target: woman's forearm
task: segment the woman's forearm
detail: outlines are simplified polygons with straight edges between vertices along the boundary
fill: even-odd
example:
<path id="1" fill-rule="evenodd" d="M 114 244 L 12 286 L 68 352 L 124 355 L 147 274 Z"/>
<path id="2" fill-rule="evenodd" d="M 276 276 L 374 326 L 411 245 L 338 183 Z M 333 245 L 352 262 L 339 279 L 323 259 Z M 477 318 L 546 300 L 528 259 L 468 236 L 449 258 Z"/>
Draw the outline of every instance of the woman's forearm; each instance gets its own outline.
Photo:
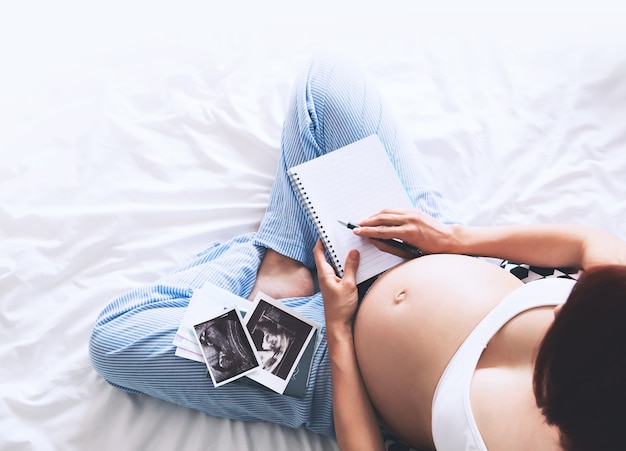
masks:
<path id="1" fill-rule="evenodd" d="M 333 407 L 334 421 L 339 448 L 343 451 L 350 450 L 383 450 L 384 446 L 382 437 L 375 413 L 362 380 L 356 357 L 353 341 L 352 331 L 342 327 L 332 328 L 326 332 L 331 365 L 331 373 L 333 388 Z"/>
<path id="2" fill-rule="evenodd" d="M 334 424 L 338 443 L 341 451 L 384 450 L 381 432 L 371 403 L 362 379 L 356 356 L 353 339 L 352 323 L 358 304 L 358 291 L 356 283 L 356 274 L 359 262 L 359 254 L 356 250 L 349 252 L 344 265 L 344 274 L 342 278 L 337 277 L 334 270 L 326 260 L 323 244 L 318 239 L 314 252 L 320 288 L 323 297 L 326 326 L 326 336 L 331 367 Z"/>
<path id="3" fill-rule="evenodd" d="M 453 253 L 494 257 L 540 266 L 559 267 L 575 267 L 583 269 L 600 264 L 626 264 L 626 242 L 600 229 L 574 225 L 521 225 L 513 226 L 478 227 L 453 226 L 449 250 Z"/>

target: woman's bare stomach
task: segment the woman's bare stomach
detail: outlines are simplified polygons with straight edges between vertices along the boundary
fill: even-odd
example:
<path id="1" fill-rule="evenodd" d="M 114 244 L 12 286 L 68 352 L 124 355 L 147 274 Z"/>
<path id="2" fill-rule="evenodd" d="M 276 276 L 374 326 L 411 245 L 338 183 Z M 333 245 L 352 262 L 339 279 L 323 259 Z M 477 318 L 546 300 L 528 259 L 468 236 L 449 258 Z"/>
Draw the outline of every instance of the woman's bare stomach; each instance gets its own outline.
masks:
<path id="1" fill-rule="evenodd" d="M 496 265 L 471 257 L 456 255 L 431 255 L 409 261 L 385 273 L 372 287 L 361 304 L 355 322 L 355 346 L 362 375 L 372 402 L 383 422 L 395 433 L 414 445 L 432 447 L 431 424 L 431 408 L 434 392 L 439 379 L 450 359 L 470 332 L 487 313 L 510 292 L 522 284 L 519 280 Z"/>

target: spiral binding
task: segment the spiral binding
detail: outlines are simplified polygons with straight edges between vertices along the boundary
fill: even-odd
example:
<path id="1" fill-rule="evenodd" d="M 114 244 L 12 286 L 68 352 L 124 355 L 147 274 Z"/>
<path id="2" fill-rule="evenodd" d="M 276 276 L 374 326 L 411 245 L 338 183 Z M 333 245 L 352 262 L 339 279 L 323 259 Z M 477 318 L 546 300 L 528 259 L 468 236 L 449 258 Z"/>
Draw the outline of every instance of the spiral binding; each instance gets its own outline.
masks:
<path id="1" fill-rule="evenodd" d="M 296 192 L 301 203 L 307 212 L 310 218 L 313 222 L 316 229 L 327 251 L 331 257 L 331 262 L 340 276 L 343 276 L 343 267 L 333 246 L 330 242 L 329 238 L 309 197 L 296 171 L 289 171 L 289 178 Z"/>

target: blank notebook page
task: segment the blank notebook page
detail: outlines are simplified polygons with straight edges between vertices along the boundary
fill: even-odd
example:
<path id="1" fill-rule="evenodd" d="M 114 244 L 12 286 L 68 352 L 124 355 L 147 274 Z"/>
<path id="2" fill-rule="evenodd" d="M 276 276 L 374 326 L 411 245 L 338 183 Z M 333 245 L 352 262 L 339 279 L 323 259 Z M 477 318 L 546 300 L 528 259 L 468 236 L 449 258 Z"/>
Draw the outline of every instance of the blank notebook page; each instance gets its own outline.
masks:
<path id="1" fill-rule="evenodd" d="M 339 275 L 343 276 L 343 265 L 350 249 L 358 249 L 361 256 L 357 277 L 358 284 L 404 261 L 400 257 L 380 251 L 366 239 L 358 237 L 349 229 L 342 225 L 338 221 L 357 223 L 379 211 L 388 208 L 401 209 L 414 207 L 408 195 L 377 136 L 373 135 L 290 169 L 289 173 L 293 184 L 316 227 Z"/>

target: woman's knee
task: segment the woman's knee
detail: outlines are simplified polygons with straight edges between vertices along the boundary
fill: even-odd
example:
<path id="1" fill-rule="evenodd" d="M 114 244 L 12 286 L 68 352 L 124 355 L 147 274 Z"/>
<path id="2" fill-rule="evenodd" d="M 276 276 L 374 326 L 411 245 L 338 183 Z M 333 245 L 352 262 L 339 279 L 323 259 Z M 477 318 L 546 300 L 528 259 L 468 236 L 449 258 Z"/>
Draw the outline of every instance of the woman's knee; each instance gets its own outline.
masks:
<path id="1" fill-rule="evenodd" d="M 358 64 L 349 57 L 332 54 L 319 56 L 313 59 L 309 67 L 304 81 L 305 85 L 301 91 L 305 96 L 307 111 L 313 126 L 312 128 L 321 147 L 327 151 L 331 151 L 377 132 L 380 121 L 381 101 L 377 90 L 366 77 L 364 72 Z"/>
<path id="2" fill-rule="evenodd" d="M 108 382 L 118 387 L 132 390 L 136 389 L 134 379 L 140 379 L 144 367 L 161 356 L 173 354 L 173 338 L 184 314 L 187 299 L 155 300 L 151 302 L 136 301 L 132 308 L 124 303 L 122 297 L 108 306 L 100 315 L 92 331 L 89 343 L 89 354 L 92 365 L 98 374 Z"/>
<path id="3" fill-rule="evenodd" d="M 315 55 L 309 65 L 306 75 L 306 84 L 314 102 L 340 100 L 346 91 L 353 91 L 357 87 L 361 87 L 365 82 L 364 72 L 361 66 L 352 58 L 346 55 L 331 53 Z"/>
<path id="4" fill-rule="evenodd" d="M 92 366 L 100 376 L 108 382 L 115 384 L 115 369 L 121 367 L 115 357 L 118 356 L 119 349 L 116 348 L 115 343 L 111 338 L 106 327 L 96 326 L 92 331 L 89 343 L 89 354 Z"/>

